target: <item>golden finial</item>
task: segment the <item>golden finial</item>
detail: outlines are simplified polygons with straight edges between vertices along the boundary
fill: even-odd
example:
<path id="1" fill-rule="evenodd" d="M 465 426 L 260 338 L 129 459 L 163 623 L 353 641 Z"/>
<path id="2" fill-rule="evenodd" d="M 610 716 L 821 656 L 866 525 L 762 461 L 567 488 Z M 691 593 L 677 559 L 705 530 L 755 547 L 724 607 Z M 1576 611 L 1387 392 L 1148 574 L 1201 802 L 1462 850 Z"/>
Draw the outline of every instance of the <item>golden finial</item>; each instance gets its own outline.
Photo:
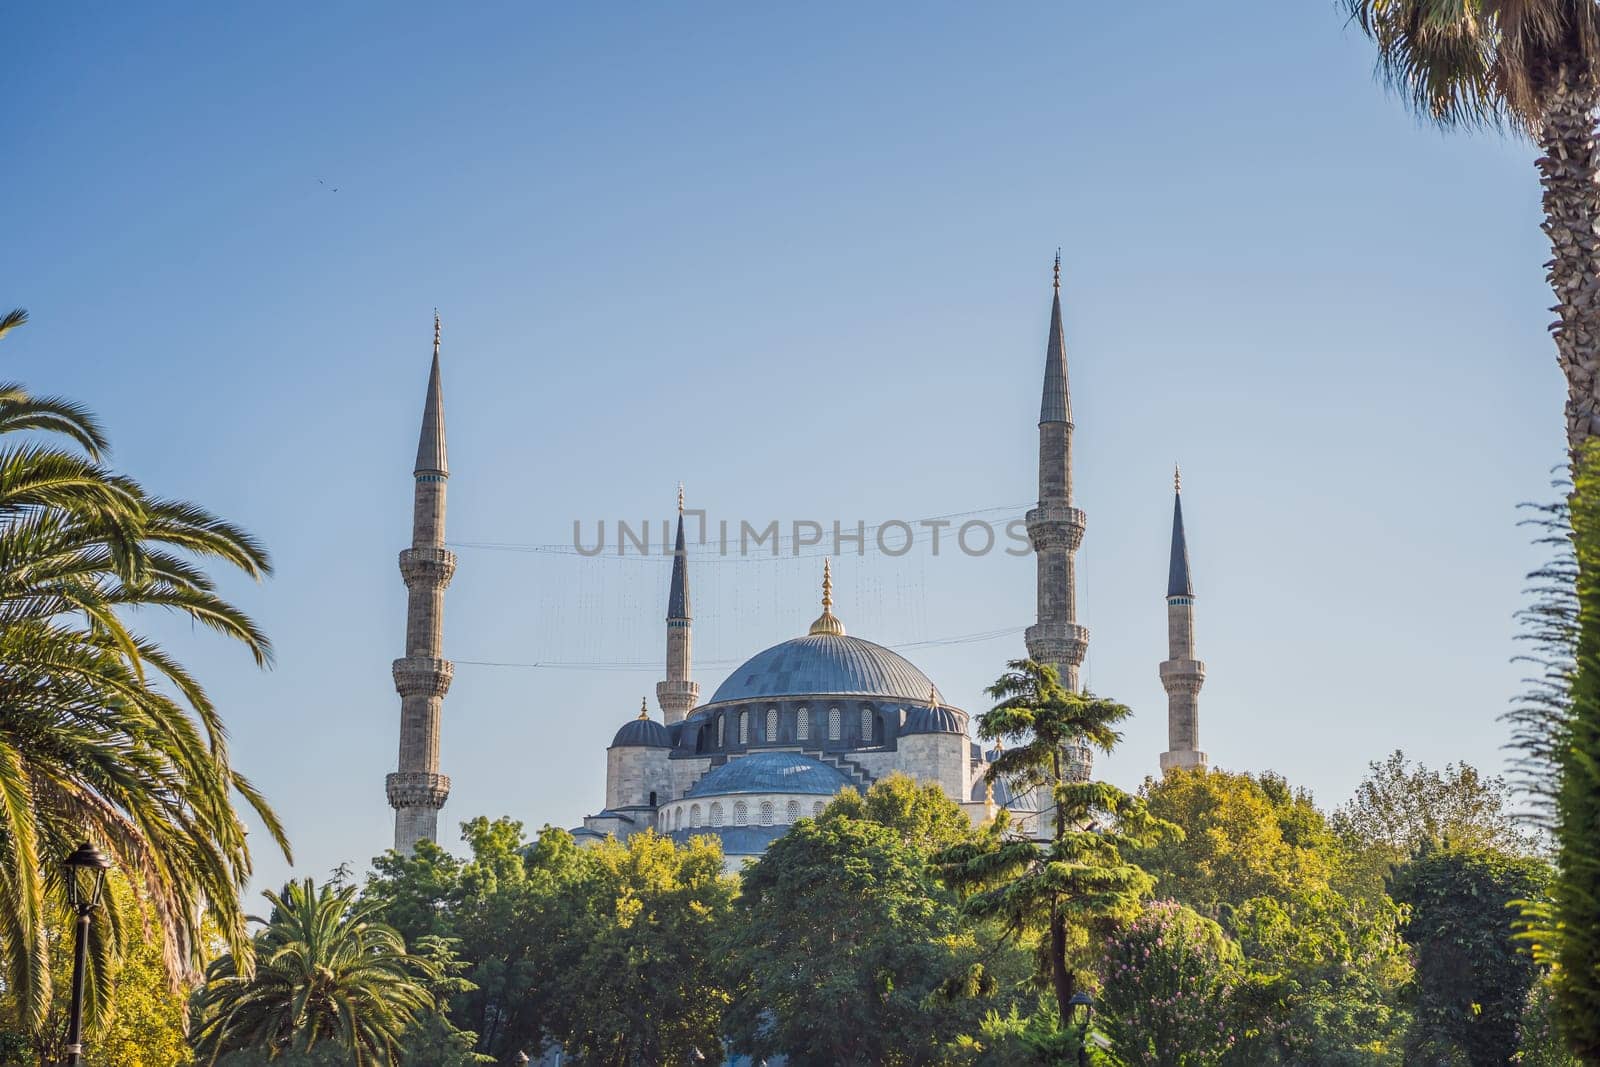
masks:
<path id="1" fill-rule="evenodd" d="M 437 307 L 435 310 L 435 323 L 433 347 L 435 358 L 439 354 L 441 338 L 441 322 L 439 313 Z"/>
<path id="2" fill-rule="evenodd" d="M 1175 493 L 1181 493 L 1181 471 L 1179 466 L 1175 461 L 1174 470 L 1174 489 Z"/>
<path id="3" fill-rule="evenodd" d="M 682 515 L 684 508 L 684 485 L 681 481 L 678 483 L 677 496 L 677 505 L 679 514 Z"/>
<path id="4" fill-rule="evenodd" d="M 936 689 L 931 683 L 930 685 L 929 702 L 932 707 L 939 707 L 938 703 Z"/>
<path id="5" fill-rule="evenodd" d="M 845 630 L 842 622 L 832 614 L 833 599 L 832 594 L 831 560 L 825 557 L 822 602 L 823 612 L 811 626 L 809 632 L 812 635 L 824 634 L 838 636 L 845 636 Z"/>
<path id="6" fill-rule="evenodd" d="M 641 707 L 638 719 L 641 720 L 648 720 L 649 717 L 647 709 L 647 697 L 642 697 L 641 702 Z"/>
<path id="7" fill-rule="evenodd" d="M 1053 288 L 1058 291 L 1060 286 L 1061 252 L 1059 246 L 1055 255 L 1054 269 Z"/>

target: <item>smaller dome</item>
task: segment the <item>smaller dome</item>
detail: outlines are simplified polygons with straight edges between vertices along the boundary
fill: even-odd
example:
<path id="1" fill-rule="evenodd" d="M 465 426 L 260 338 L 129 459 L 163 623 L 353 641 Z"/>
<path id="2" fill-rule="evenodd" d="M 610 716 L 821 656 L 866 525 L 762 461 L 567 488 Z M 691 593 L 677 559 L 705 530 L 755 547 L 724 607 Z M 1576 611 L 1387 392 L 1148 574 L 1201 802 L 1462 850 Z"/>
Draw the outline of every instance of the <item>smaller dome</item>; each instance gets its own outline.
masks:
<path id="1" fill-rule="evenodd" d="M 668 728 L 657 721 L 647 718 L 636 718 L 623 725 L 617 732 L 610 747 L 634 747 L 671 748 L 673 744 L 671 734 Z"/>
<path id="2" fill-rule="evenodd" d="M 692 798 L 741 793 L 789 793 L 831 796 L 852 783 L 836 768 L 795 752 L 758 752 L 731 761 L 708 772 L 689 789 L 686 796 Z"/>
<path id="3" fill-rule="evenodd" d="M 1011 785 L 1005 778 L 999 778 L 994 783 L 994 803 L 999 807 L 1003 807 L 1016 812 L 1033 812 L 1039 809 L 1031 795 L 1020 796 L 1016 794 Z M 971 793 L 971 801 L 983 803 L 987 798 L 988 785 L 981 775 L 975 780 Z"/>
<path id="4" fill-rule="evenodd" d="M 911 708 L 908 714 L 905 723 L 900 732 L 902 736 L 914 734 L 943 733 L 966 734 L 965 725 L 960 715 L 952 709 L 940 706 Z"/>

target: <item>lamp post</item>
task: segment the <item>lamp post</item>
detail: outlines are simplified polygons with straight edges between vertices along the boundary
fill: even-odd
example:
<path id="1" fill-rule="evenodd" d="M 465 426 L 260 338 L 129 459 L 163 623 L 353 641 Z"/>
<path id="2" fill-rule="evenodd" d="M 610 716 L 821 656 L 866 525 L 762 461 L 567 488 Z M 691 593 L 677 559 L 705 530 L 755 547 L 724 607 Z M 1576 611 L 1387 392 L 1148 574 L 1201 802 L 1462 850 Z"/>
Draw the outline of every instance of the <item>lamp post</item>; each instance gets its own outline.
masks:
<path id="1" fill-rule="evenodd" d="M 1071 1021 L 1078 1027 L 1080 1040 L 1078 1054 L 1078 1067 L 1087 1067 L 1087 1052 L 1088 1030 L 1094 1007 L 1094 999 L 1086 992 L 1081 990 L 1074 993 L 1068 1002 L 1072 1017 Z"/>
<path id="2" fill-rule="evenodd" d="M 82 1067 L 82 1014 L 88 937 L 92 913 L 99 904 L 110 863 L 104 855 L 86 841 L 64 862 L 68 903 L 77 913 L 73 971 L 67 1045 L 67 1067 Z"/>

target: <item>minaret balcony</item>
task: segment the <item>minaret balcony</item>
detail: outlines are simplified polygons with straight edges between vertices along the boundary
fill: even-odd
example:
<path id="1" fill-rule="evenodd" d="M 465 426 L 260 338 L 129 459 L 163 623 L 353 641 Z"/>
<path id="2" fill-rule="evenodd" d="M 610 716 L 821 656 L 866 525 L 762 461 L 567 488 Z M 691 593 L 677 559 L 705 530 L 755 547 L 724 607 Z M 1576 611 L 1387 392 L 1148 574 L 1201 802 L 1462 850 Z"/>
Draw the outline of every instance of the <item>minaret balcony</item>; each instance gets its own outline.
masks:
<path id="1" fill-rule="evenodd" d="M 429 772 L 398 772 L 389 774 L 386 779 L 386 792 L 391 808 L 442 808 L 450 792 L 451 781 L 448 776 Z"/>
<path id="2" fill-rule="evenodd" d="M 1205 680 L 1206 669 L 1203 661 L 1192 659 L 1172 659 L 1159 663 L 1159 673 L 1164 689 L 1169 693 L 1197 693 Z"/>
<path id="3" fill-rule="evenodd" d="M 1081 664 L 1085 658 L 1089 636 L 1089 628 L 1075 623 L 1051 623 L 1045 622 L 1028 627 L 1025 633 L 1025 642 L 1031 656 L 1036 662 Z"/>
<path id="4" fill-rule="evenodd" d="M 1081 544 L 1086 524 L 1086 514 L 1080 509 L 1070 506 L 1046 504 L 1029 510 L 1025 516 L 1025 525 L 1036 552 L 1064 543 L 1068 550 L 1075 551 Z"/>
<path id="5" fill-rule="evenodd" d="M 396 689 L 401 696 L 414 696 L 443 697 L 447 692 L 453 678 L 453 665 L 449 660 L 420 657 L 406 657 L 393 661 L 392 672 Z"/>
<path id="6" fill-rule="evenodd" d="M 410 588 L 419 582 L 442 587 L 449 584 L 456 569 L 457 561 L 455 554 L 447 549 L 435 547 L 413 547 L 401 551 L 399 555 L 399 567 L 406 585 Z"/>

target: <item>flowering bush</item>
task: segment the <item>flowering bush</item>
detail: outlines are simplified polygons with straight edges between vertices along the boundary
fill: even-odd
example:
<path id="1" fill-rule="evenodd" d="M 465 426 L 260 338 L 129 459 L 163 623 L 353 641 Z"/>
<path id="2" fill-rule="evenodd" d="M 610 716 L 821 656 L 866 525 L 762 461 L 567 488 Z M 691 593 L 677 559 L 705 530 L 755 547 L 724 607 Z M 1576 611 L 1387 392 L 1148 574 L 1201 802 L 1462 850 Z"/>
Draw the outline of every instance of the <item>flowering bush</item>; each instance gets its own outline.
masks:
<path id="1" fill-rule="evenodd" d="M 1170 900 L 1150 904 L 1134 922 L 1107 941 L 1102 967 L 1102 985 L 1097 1020 L 1108 1041 L 1111 1061 L 1124 1067 L 1211 1067 L 1222 1062 L 1235 1041 L 1229 1021 L 1229 1003 L 1240 955 L 1217 924 Z"/>

